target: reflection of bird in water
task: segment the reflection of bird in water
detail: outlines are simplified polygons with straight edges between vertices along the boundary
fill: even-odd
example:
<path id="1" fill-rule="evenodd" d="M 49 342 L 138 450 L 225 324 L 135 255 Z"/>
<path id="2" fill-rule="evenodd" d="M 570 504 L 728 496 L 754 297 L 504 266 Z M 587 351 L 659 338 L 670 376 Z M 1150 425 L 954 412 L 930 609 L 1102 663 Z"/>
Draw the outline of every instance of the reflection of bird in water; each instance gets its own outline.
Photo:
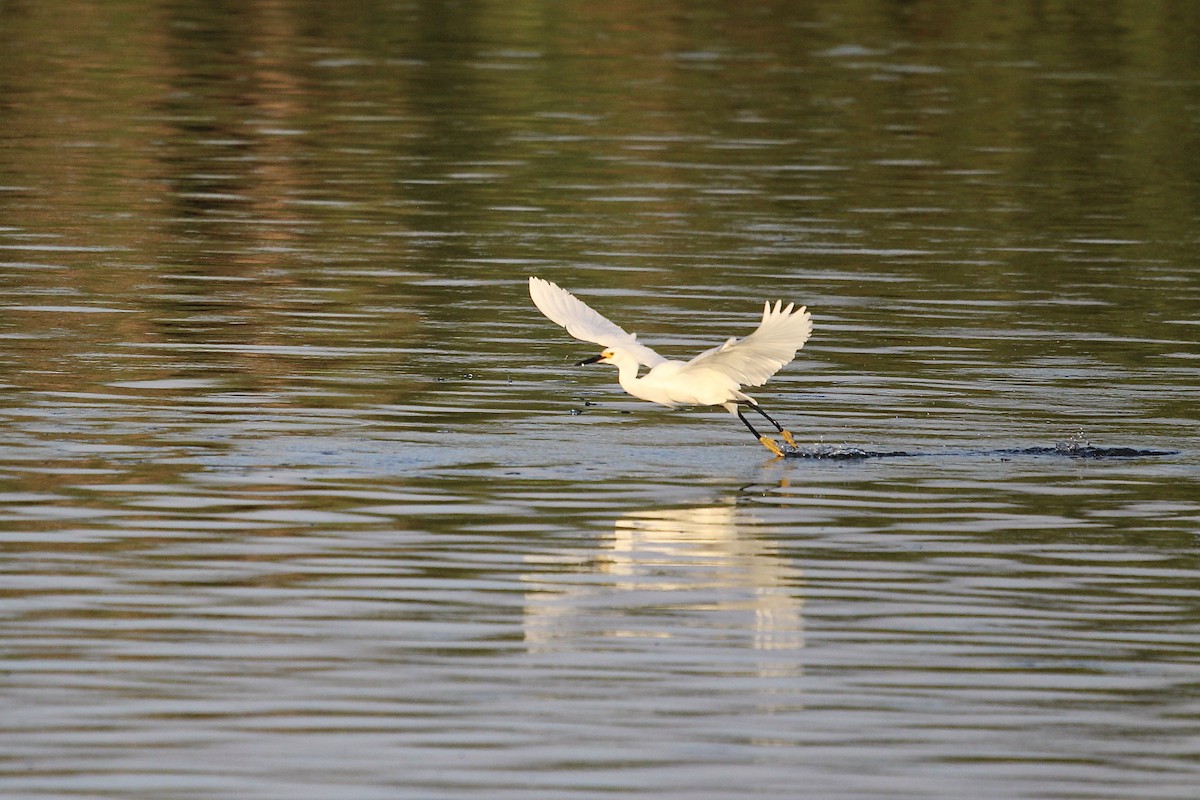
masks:
<path id="1" fill-rule="evenodd" d="M 617 520 L 609 549 L 597 552 L 585 551 L 561 552 L 549 558 L 538 572 L 522 577 L 526 583 L 525 638 L 530 650 L 541 651 L 578 646 L 580 640 L 603 639 L 609 647 L 626 639 L 716 640 L 720 643 L 736 643 L 751 632 L 750 646 L 756 650 L 796 650 L 803 646 L 802 600 L 798 594 L 801 573 L 768 542 L 761 539 L 762 529 L 733 503 L 720 505 L 632 512 Z M 788 662 L 757 665 L 759 673 L 799 670 L 796 664 Z"/>
<path id="2" fill-rule="evenodd" d="M 741 386 L 760 386 L 792 360 L 811 334 L 811 317 L 804 307 L 794 310 L 794 304 L 766 303 L 760 325 L 753 333 L 741 340 L 730 338 L 723 344 L 705 351 L 688 361 L 669 360 L 636 341 L 636 335 L 628 333 L 555 284 L 532 276 L 528 281 L 531 298 L 542 312 L 576 338 L 601 345 L 605 348 L 598 356 L 578 362 L 576 366 L 597 362 L 617 365 L 619 385 L 632 396 L 669 407 L 684 405 L 720 405 L 739 418 L 762 444 L 778 456 L 784 453 L 775 440 L 758 432 L 741 411 L 741 406 L 746 406 L 765 418 L 778 431 L 789 446 L 796 446 L 793 436 L 771 417 L 748 395 L 741 391 Z M 644 376 L 638 377 L 639 364 L 651 368 Z"/>

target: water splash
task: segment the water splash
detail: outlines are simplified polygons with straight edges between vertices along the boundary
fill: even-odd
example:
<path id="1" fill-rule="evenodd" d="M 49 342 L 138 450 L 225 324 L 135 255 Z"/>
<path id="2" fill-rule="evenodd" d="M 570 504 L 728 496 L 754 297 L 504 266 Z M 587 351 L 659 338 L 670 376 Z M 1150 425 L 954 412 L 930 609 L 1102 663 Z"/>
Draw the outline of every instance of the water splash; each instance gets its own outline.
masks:
<path id="1" fill-rule="evenodd" d="M 822 444 L 809 447 L 802 447 L 786 450 L 784 454 L 785 458 L 792 458 L 818 460 L 836 460 L 841 461 L 877 458 L 915 456 L 922 455 L 922 453 L 899 451 L 876 451 L 845 445 L 830 445 Z"/>

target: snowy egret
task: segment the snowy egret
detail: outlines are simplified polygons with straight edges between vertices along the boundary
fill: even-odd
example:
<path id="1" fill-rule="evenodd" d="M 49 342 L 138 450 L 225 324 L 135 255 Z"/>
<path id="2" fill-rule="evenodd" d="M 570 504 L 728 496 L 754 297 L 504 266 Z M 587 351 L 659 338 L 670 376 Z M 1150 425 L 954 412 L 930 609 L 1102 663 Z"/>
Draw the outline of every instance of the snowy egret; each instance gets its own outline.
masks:
<path id="1" fill-rule="evenodd" d="M 741 405 L 750 408 L 771 423 L 789 446 L 795 447 L 795 438 L 740 389 L 744 386 L 760 386 L 792 360 L 811 335 L 812 323 L 806 308 L 767 302 L 758 329 L 743 339 L 731 338 L 722 344 L 701 353 L 689 361 L 669 360 L 636 341 L 636 334 L 630 334 L 551 281 L 529 277 L 529 289 L 532 300 L 542 313 L 577 339 L 598 344 L 605 348 L 599 355 L 575 364 L 605 363 L 617 366 L 620 386 L 632 396 L 669 407 L 684 405 L 719 405 L 738 417 L 761 443 L 778 457 L 784 452 L 773 438 L 759 433 L 741 411 Z M 649 371 L 639 378 L 639 365 L 649 366 Z"/>

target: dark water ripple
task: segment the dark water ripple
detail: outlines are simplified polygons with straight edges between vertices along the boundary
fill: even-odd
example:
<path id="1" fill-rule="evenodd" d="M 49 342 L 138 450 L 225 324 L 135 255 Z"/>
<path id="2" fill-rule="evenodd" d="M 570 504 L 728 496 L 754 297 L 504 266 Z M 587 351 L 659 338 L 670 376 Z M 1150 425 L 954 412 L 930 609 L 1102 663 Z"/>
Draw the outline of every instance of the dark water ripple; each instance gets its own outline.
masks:
<path id="1" fill-rule="evenodd" d="M 1179 451 L 1147 449 L 1128 447 L 1101 447 L 1085 443 L 1067 441 L 1057 443 L 1053 446 L 1039 446 L 1020 448 L 1009 448 L 969 453 L 940 452 L 940 455 L 959 457 L 972 455 L 985 457 L 1042 456 L 1054 456 L 1083 459 L 1140 458 L 1179 455 Z M 878 458 L 918 457 L 932 455 L 928 453 L 918 453 L 899 450 L 891 451 L 874 451 L 850 446 L 821 445 L 813 447 L 788 448 L 784 453 L 785 458 L 844 461 Z"/>

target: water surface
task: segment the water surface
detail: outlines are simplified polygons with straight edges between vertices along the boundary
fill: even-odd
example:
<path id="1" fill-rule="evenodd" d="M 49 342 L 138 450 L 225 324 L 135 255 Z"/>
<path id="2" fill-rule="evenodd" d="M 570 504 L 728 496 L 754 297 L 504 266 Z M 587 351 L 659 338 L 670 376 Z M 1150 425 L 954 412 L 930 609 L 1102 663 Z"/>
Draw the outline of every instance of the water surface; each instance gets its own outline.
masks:
<path id="1" fill-rule="evenodd" d="M 1200 779 L 1200 441 L 1196 436 L 1200 92 L 1196 12 L 1161 2 L 998 9 L 871 1 L 818 10 L 789 3 L 364 3 L 345 9 L 295 1 L 229 7 L 132 0 L 91 9 L 60 1 L 0 7 L 0 648 L 0 791 L 11 798 L 589 798 L 604 794 L 666 798 L 1194 798 Z M 530 273 L 561 283 L 671 357 L 752 331 L 765 298 L 808 304 L 817 327 L 800 358 L 755 395 L 809 451 L 902 454 L 891 458 L 772 458 L 724 411 L 657 409 L 621 394 L 608 368 L 570 366 L 595 352 L 539 315 L 525 292 Z M 1087 446 L 1121 457 L 1075 458 Z"/>

